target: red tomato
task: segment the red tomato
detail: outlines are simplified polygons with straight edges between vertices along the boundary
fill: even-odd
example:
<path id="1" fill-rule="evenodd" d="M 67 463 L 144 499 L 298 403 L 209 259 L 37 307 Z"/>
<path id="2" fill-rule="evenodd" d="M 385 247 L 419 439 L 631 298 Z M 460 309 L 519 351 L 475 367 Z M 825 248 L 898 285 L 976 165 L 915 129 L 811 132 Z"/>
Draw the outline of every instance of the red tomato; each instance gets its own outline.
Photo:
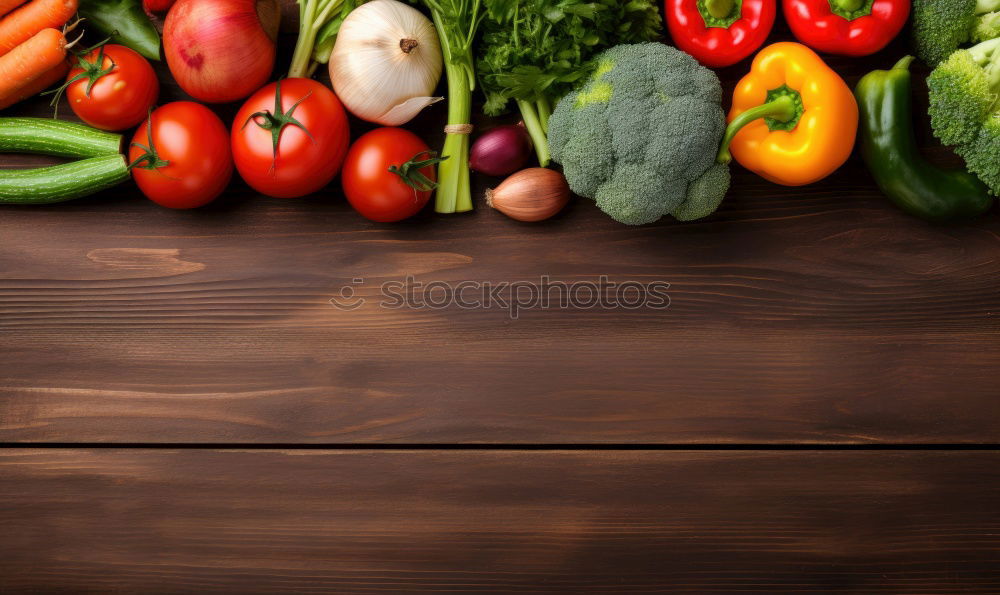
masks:
<path id="1" fill-rule="evenodd" d="M 304 78 L 290 78 L 264 86 L 247 100 L 236 115 L 231 134 L 232 150 L 236 166 L 243 179 L 257 191 L 270 196 L 284 198 L 300 197 L 315 192 L 328 184 L 340 169 L 349 144 L 349 125 L 344 109 L 335 94 L 327 87 L 313 80 Z M 280 91 L 280 108 L 276 109 L 276 97 Z M 273 132 L 278 132 L 276 145 Z"/>
<path id="2" fill-rule="evenodd" d="M 345 195 L 352 206 L 361 214 L 371 220 L 379 222 L 395 222 L 409 217 L 421 211 L 433 192 L 432 184 L 436 181 L 436 166 L 431 164 L 410 173 L 420 172 L 432 185 L 421 184 L 419 179 L 414 180 L 419 188 L 414 188 L 406 183 L 403 176 L 390 171 L 390 167 L 401 168 L 408 162 L 426 160 L 432 157 L 427 144 L 414 134 L 401 128 L 385 127 L 373 130 L 360 137 L 353 145 L 347 155 L 342 173 L 342 182 Z"/>
<path id="3" fill-rule="evenodd" d="M 134 163 L 146 153 L 147 157 L 132 169 L 135 181 L 146 196 L 162 206 L 181 209 L 203 206 L 217 197 L 225 188 L 231 178 L 233 167 L 227 128 L 217 116 L 202 104 L 187 101 L 179 101 L 164 105 L 153 111 L 148 121 L 138 128 L 129 149 L 129 162 Z M 147 133 L 151 122 L 152 134 Z"/>
<path id="4" fill-rule="evenodd" d="M 86 123 L 96 128 L 115 131 L 128 129 L 143 121 L 158 98 L 159 84 L 154 70 L 145 58 L 128 47 L 112 44 L 107 44 L 77 59 L 77 66 L 71 69 L 67 78 L 66 94 L 70 105 L 75 114 Z"/>

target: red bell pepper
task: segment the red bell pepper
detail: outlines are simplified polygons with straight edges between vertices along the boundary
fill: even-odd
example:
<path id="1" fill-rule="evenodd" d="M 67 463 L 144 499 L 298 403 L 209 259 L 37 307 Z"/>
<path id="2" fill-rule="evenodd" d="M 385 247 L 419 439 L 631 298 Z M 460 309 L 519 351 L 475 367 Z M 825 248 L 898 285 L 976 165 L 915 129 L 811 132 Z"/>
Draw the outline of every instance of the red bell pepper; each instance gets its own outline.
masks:
<path id="1" fill-rule="evenodd" d="M 776 9 L 776 0 L 665 0 L 665 11 L 667 23 L 675 45 L 695 58 L 705 66 L 720 67 L 731 65 L 747 57 L 758 49 L 768 37 L 775 19 Z"/>
<path id="2" fill-rule="evenodd" d="M 911 4 L 911 0 L 784 0 L 783 7 L 785 16 L 795 37 L 804 44 L 823 52 L 851 56 L 869 55 L 882 49 L 899 34 L 907 20 Z"/>

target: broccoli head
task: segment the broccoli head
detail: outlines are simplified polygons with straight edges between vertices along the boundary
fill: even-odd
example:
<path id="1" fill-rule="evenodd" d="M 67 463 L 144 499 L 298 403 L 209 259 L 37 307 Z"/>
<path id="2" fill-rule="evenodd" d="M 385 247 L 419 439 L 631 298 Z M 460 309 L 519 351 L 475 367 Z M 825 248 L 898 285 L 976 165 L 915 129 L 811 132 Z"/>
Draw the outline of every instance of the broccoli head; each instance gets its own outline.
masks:
<path id="1" fill-rule="evenodd" d="M 914 0 L 912 9 L 913 13 L 913 39 L 916 52 L 928 65 L 935 66 L 947 58 L 962 45 L 972 42 L 984 41 L 1000 37 L 1000 0 Z"/>
<path id="2" fill-rule="evenodd" d="M 934 133 L 945 144 L 956 146 L 956 152 L 964 158 L 970 171 L 978 175 L 996 194 L 1000 194 L 1000 37 L 956 52 L 934 69 L 928 78 L 929 98 L 929 112 Z"/>
<path id="3" fill-rule="evenodd" d="M 668 214 L 682 221 L 706 217 L 717 208 L 729 187 L 729 167 L 715 160 L 726 123 L 720 101 L 722 88 L 716 75 L 687 54 L 658 42 L 616 46 L 598 55 L 596 71 L 582 86 L 561 99 L 550 119 L 548 131 L 553 160 L 561 164 L 571 189 L 578 195 L 594 199 L 599 207 L 618 222 L 635 225 L 653 222 Z"/>

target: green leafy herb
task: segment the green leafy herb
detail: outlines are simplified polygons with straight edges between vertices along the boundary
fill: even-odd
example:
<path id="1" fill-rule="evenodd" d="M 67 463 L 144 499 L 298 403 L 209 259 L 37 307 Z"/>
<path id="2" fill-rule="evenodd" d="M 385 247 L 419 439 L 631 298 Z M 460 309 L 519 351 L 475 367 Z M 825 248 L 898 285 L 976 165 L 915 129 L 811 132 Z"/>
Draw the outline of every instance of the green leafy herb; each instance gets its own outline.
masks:
<path id="1" fill-rule="evenodd" d="M 656 1 L 649 0 L 484 0 L 487 16 L 482 26 L 482 36 L 477 63 L 480 81 L 486 96 L 484 112 L 492 116 L 502 113 L 512 99 L 516 102 L 527 129 L 532 138 L 541 165 L 548 165 L 550 158 L 546 135 L 549 116 L 555 103 L 593 72 L 592 58 L 602 50 L 618 44 L 650 41 L 662 37 L 662 24 Z"/>

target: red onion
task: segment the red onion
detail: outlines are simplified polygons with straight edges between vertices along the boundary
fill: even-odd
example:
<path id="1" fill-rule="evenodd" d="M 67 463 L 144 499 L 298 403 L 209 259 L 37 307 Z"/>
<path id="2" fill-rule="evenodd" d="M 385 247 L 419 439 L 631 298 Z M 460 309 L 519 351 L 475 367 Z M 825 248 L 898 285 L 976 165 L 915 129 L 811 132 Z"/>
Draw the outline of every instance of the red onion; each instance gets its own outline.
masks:
<path id="1" fill-rule="evenodd" d="M 241 99 L 264 85 L 270 76 L 275 60 L 275 39 L 277 35 L 280 13 L 277 0 L 177 0 L 166 17 L 163 33 L 164 52 L 171 72 L 178 83 L 189 95 L 203 102 L 226 102 Z"/>
<path id="2" fill-rule="evenodd" d="M 523 168 L 527 162 L 532 152 L 532 144 L 529 136 L 524 127 L 517 125 L 504 125 L 490 129 L 479 137 L 471 147 L 469 162 L 472 170 L 491 176 L 505 176 Z"/>

